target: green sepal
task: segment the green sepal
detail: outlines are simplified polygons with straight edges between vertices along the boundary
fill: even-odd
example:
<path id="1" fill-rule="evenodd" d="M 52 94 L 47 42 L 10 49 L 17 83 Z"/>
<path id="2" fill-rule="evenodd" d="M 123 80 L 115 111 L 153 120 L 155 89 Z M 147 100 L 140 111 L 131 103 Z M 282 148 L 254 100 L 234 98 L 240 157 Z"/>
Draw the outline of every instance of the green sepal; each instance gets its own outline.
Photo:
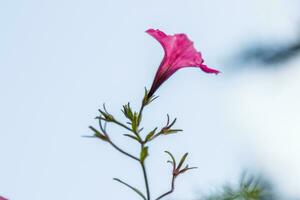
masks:
<path id="1" fill-rule="evenodd" d="M 110 122 L 114 121 L 114 118 L 112 114 L 111 116 L 111 114 L 107 112 L 105 105 L 104 103 L 103 105 L 103 110 L 99 109 L 98 110 L 104 118 L 103 119 L 108 122 Z M 101 116 L 100 117 L 101 119 Z"/>
<path id="2" fill-rule="evenodd" d="M 93 127 L 91 126 L 88 127 L 94 132 L 94 136 L 103 140 L 104 141 L 108 141 L 107 135 L 106 137 L 105 135 L 101 133 Z"/>
<path id="3" fill-rule="evenodd" d="M 132 110 L 130 106 L 130 103 L 129 103 L 125 105 L 123 105 L 123 110 L 122 111 L 126 118 L 127 118 L 131 121 L 132 121 L 134 116 Z"/>
<path id="4" fill-rule="evenodd" d="M 183 131 L 182 129 L 172 129 L 173 125 L 175 124 L 177 120 L 176 117 L 170 124 L 170 118 L 168 114 L 167 115 L 167 123 L 161 130 L 161 134 L 165 135 L 172 134 Z"/>
<path id="5" fill-rule="evenodd" d="M 148 97 L 148 91 L 145 87 L 145 91 L 143 101 L 142 103 L 145 107 L 146 106 L 159 97 L 154 95 L 152 97 Z"/>

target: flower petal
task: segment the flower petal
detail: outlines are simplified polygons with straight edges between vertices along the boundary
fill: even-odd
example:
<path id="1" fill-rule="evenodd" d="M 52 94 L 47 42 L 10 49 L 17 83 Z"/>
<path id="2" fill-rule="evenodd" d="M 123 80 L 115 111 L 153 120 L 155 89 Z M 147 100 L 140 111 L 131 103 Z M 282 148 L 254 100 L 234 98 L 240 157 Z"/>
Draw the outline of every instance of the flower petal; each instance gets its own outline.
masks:
<path id="1" fill-rule="evenodd" d="M 218 70 L 212 69 L 205 65 L 201 53 L 196 50 L 193 45 L 193 42 L 188 38 L 186 34 L 182 34 L 168 35 L 161 31 L 157 29 L 150 29 L 146 31 L 146 32 L 156 39 L 162 46 L 164 50 L 165 54 L 163 59 L 157 71 L 152 85 L 148 96 L 151 97 L 160 86 L 162 84 L 178 70 L 182 68 L 189 67 L 199 67 L 203 71 L 207 73 L 213 73 L 218 74 L 219 72 Z"/>
<path id="2" fill-rule="evenodd" d="M 5 198 L 1 196 L 0 196 L 0 200 L 9 200 Z"/>
<path id="3" fill-rule="evenodd" d="M 199 68 L 203 69 L 201 70 L 207 73 L 211 73 L 218 74 L 220 73 L 220 71 L 210 68 L 206 65 L 203 64 L 199 66 L 201 67 Z"/>

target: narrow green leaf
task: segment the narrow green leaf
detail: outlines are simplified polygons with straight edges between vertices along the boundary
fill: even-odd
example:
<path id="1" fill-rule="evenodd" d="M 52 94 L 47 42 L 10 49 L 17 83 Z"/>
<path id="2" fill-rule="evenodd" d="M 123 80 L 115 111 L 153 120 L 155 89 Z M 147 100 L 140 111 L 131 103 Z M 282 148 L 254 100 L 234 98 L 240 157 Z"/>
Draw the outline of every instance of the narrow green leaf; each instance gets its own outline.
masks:
<path id="1" fill-rule="evenodd" d="M 124 134 L 124 136 L 128 137 L 137 141 L 140 142 L 138 138 L 132 135 L 128 134 Z"/>
<path id="2" fill-rule="evenodd" d="M 147 157 L 149 155 L 148 152 L 148 147 L 143 147 L 142 151 L 141 149 L 140 158 L 141 162 L 145 162 L 144 161 Z"/>
<path id="3" fill-rule="evenodd" d="M 157 127 L 149 133 L 148 134 L 145 139 L 145 142 L 147 142 L 151 140 L 157 129 Z"/>
<path id="4" fill-rule="evenodd" d="M 187 164 L 186 167 L 178 172 L 180 173 L 180 174 L 185 172 L 189 170 L 196 169 L 198 168 L 196 167 L 189 167 Z"/>
<path id="5" fill-rule="evenodd" d="M 163 135 L 175 134 L 176 133 L 184 131 L 181 129 L 164 129 L 162 132 Z"/>
<path id="6" fill-rule="evenodd" d="M 176 117 L 168 127 L 169 128 L 170 128 L 176 123 L 177 119 Z"/>
<path id="7" fill-rule="evenodd" d="M 169 151 L 165 151 L 165 153 L 167 153 L 171 158 L 174 166 L 176 166 L 176 161 L 174 157 Z"/>
<path id="8" fill-rule="evenodd" d="M 112 179 L 128 187 L 138 194 L 140 196 L 145 200 L 148 200 L 146 198 L 141 191 L 134 187 L 130 185 L 119 179 L 116 178 Z"/>
<path id="9" fill-rule="evenodd" d="M 177 170 L 181 170 L 179 169 L 181 168 L 183 164 L 186 159 L 186 158 L 188 155 L 188 153 L 185 153 L 181 159 L 178 165 Z"/>

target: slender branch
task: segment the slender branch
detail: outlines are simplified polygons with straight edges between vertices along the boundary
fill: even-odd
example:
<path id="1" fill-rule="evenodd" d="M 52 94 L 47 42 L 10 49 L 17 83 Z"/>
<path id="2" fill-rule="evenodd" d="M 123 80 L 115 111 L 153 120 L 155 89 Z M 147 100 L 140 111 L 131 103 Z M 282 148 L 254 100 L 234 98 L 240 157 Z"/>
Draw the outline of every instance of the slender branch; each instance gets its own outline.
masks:
<path id="1" fill-rule="evenodd" d="M 140 163 L 143 171 L 143 175 L 144 177 L 146 190 L 147 196 L 147 200 L 150 200 L 151 196 L 150 198 L 150 191 L 149 187 L 148 178 L 145 165 L 144 161 L 140 160 L 142 161 Z M 142 115 L 144 108 L 147 105 L 143 103 L 145 102 L 142 102 L 142 104 L 138 114 L 138 126 L 139 126 L 142 119 Z M 141 149 L 142 151 L 144 147 L 144 143 L 141 143 Z"/>
<path id="2" fill-rule="evenodd" d="M 109 139 L 108 142 L 117 150 L 123 154 L 135 160 L 140 162 L 140 159 L 134 156 L 129 153 L 126 152 L 120 148 L 116 145 Z"/>
<path id="3" fill-rule="evenodd" d="M 170 194 L 174 191 L 175 187 L 175 180 L 176 176 L 174 175 L 173 174 L 171 185 L 171 189 L 167 192 L 163 194 L 154 200 L 158 200 L 161 199 L 166 196 Z"/>
<path id="4" fill-rule="evenodd" d="M 130 131 L 131 132 L 133 132 L 133 130 L 127 126 L 120 122 L 114 119 L 115 120 L 111 121 L 118 125 Z"/>
<path id="5" fill-rule="evenodd" d="M 106 137 L 107 138 L 107 142 L 111 144 L 114 148 L 123 154 L 135 160 L 140 162 L 140 159 L 135 156 L 132 155 L 123 150 L 119 147 L 113 142 L 112 141 L 106 131 L 106 125 L 105 123 L 103 127 L 102 122 L 100 118 L 99 120 L 99 125 L 101 130 Z"/>

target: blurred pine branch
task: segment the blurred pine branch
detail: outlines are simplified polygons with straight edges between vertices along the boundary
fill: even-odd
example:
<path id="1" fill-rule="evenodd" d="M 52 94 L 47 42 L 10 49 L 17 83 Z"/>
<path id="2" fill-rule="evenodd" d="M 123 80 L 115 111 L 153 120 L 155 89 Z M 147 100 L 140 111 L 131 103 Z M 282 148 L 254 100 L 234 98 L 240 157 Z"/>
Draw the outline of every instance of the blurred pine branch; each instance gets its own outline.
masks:
<path id="1" fill-rule="evenodd" d="M 225 185 L 222 189 L 201 199 L 202 200 L 277 200 L 277 198 L 271 184 L 263 178 L 259 176 L 250 175 L 246 173 L 243 173 L 240 180 L 238 185 L 237 186 L 233 186 L 229 184 Z"/>
<path id="2" fill-rule="evenodd" d="M 300 55 L 300 37 L 295 40 L 296 41 L 290 42 L 282 42 L 281 44 L 275 41 L 271 42 L 268 44 L 262 44 L 258 42 L 255 44 L 243 50 L 239 56 L 242 61 L 246 63 L 253 61 L 262 63 L 268 65 L 272 66 L 273 64 L 282 63 L 286 62 Z"/>

